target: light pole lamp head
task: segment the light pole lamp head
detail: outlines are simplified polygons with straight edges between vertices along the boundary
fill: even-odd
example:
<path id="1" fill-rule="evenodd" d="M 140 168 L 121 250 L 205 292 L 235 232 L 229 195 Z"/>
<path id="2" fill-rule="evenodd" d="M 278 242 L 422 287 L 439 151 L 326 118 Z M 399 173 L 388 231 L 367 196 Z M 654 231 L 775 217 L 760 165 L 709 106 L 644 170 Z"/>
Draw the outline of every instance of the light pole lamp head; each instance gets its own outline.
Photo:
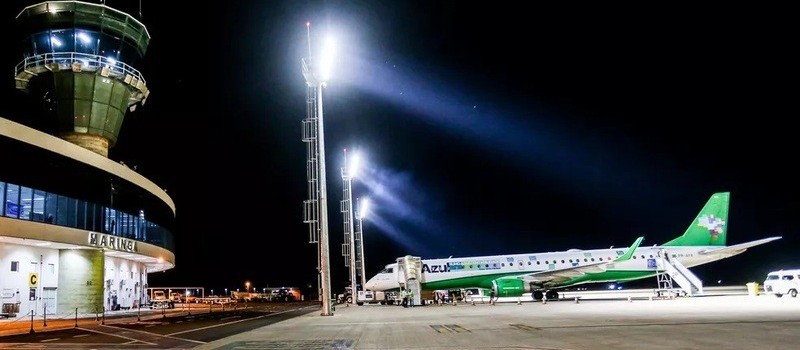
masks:
<path id="1" fill-rule="evenodd" d="M 361 167 L 361 158 L 359 152 L 354 152 L 348 159 L 348 154 L 347 149 L 344 149 L 344 159 L 345 165 L 342 169 L 342 176 L 344 180 L 350 180 L 355 177 L 357 177 L 359 171 Z"/>
<path id="2" fill-rule="evenodd" d="M 362 219 L 368 214 L 369 210 L 369 200 L 366 198 L 359 200 L 358 205 L 358 219 L 360 220 Z"/>
<path id="3" fill-rule="evenodd" d="M 324 86 L 331 76 L 334 64 L 335 46 L 335 41 L 330 37 L 328 37 L 325 42 L 319 59 L 313 59 L 310 57 L 304 58 L 301 60 L 304 78 L 309 86 Z"/>
<path id="4" fill-rule="evenodd" d="M 351 158 L 347 164 L 347 172 L 350 177 L 357 177 L 359 171 L 361 167 L 361 157 L 359 152 L 354 152 L 351 157 Z"/>
<path id="5" fill-rule="evenodd" d="M 332 37 L 328 37 L 325 41 L 321 57 L 319 71 L 318 73 L 322 83 L 327 82 L 331 76 L 332 71 L 334 63 L 335 47 L 335 42 Z"/>

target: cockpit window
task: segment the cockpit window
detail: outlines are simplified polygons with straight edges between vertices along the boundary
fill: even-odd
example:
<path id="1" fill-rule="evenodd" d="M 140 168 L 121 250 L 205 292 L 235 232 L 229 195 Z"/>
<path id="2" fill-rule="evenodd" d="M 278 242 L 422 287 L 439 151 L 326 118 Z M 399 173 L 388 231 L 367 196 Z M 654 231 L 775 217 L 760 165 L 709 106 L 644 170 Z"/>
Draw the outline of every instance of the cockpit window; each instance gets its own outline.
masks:
<path id="1" fill-rule="evenodd" d="M 390 268 L 386 268 L 380 271 L 379 273 L 393 273 L 393 268 L 389 267 Z"/>

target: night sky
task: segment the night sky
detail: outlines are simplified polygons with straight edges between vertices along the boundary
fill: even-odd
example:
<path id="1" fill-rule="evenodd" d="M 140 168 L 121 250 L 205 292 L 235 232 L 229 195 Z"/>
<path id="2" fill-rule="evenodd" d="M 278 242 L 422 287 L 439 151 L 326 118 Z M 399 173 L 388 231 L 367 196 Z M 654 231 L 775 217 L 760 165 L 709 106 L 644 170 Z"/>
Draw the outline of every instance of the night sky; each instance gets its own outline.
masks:
<path id="1" fill-rule="evenodd" d="M 426 258 L 624 247 L 643 234 L 643 245 L 660 244 L 682 234 L 713 192 L 731 191 L 728 245 L 778 235 L 784 239 L 749 249 L 744 254 L 692 269 L 708 285 L 762 281 L 769 270 L 800 267 L 798 248 L 797 129 L 797 27 L 786 8 L 722 4 L 715 7 L 663 4 L 566 4 L 560 7 L 545 2 L 361 1 L 232 1 L 210 5 L 142 0 L 142 20 L 153 37 L 141 70 L 152 92 L 145 106 L 127 116 L 111 158 L 137 165 L 140 172 L 166 189 L 177 205 L 176 269 L 150 276 L 150 285 L 243 288 L 245 279 L 257 287 L 316 283 L 316 252 L 302 218 L 302 201 L 307 198 L 305 145 L 301 140 L 301 121 L 306 115 L 306 90 L 299 59 L 308 55 L 306 21 L 312 22 L 311 42 L 315 56 L 326 32 L 335 33 L 339 53 L 333 75 L 323 95 L 324 107 L 332 286 L 335 293 L 348 283 L 341 250 L 343 149 L 362 151 L 366 165 L 362 177 L 353 181 L 354 197 L 370 197 L 373 212 L 363 221 L 368 277 L 406 253 Z M 14 104 L 13 67 L 21 58 L 9 48 L 1 54 L 6 72 L 0 114 L 19 121 L 25 114 Z M 31 1 L 3 1 L 1 22 L 8 33 L 15 15 Z M 138 14 L 138 1 L 106 1 L 107 5 Z M 16 47 L 16 37 L 3 35 L 4 47 Z"/>

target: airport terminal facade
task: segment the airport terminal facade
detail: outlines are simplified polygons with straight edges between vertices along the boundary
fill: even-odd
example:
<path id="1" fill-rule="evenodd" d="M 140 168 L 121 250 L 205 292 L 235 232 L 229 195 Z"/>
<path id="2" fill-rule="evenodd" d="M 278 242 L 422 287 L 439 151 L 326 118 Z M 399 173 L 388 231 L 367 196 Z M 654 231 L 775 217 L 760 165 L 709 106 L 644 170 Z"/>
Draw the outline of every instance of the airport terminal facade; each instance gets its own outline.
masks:
<path id="1" fill-rule="evenodd" d="M 21 10 L 16 19 L 20 30 L 20 62 L 15 69 L 16 87 L 40 105 L 15 121 L 0 115 L 0 148 L 4 154 L 0 172 L 0 297 L 3 315 L 67 315 L 75 312 L 98 313 L 104 310 L 135 308 L 146 302 L 147 274 L 172 269 L 175 263 L 173 235 L 176 205 L 160 186 L 127 166 L 108 157 L 108 149 L 115 144 L 126 113 L 144 104 L 149 93 L 143 75 L 131 65 L 142 59 L 150 38 L 144 25 L 131 16 L 104 5 L 73 1 L 52 1 L 33 5 Z"/>

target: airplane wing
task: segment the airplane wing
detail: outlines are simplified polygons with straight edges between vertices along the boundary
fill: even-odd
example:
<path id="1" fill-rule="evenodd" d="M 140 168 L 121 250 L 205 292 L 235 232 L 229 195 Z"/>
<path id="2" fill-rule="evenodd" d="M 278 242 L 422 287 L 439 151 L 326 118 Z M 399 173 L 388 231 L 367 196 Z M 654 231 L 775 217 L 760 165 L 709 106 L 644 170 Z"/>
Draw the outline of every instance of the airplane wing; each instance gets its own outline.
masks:
<path id="1" fill-rule="evenodd" d="M 639 237 L 629 248 L 626 253 L 620 256 L 616 259 L 612 261 L 605 261 L 592 263 L 579 266 L 560 269 L 542 271 L 538 272 L 521 275 L 504 277 L 511 279 L 521 279 L 527 282 L 531 282 L 545 286 L 550 285 L 557 285 L 577 277 L 590 273 L 596 273 L 605 271 L 607 265 L 625 261 L 631 258 L 634 252 L 638 248 L 644 237 Z"/>
<path id="2" fill-rule="evenodd" d="M 699 254 L 703 255 L 718 256 L 730 256 L 738 254 L 744 252 L 748 248 L 770 242 L 782 238 L 782 236 L 776 236 L 740 244 L 729 246 L 722 247 L 718 248 L 706 249 L 699 252 Z"/>

